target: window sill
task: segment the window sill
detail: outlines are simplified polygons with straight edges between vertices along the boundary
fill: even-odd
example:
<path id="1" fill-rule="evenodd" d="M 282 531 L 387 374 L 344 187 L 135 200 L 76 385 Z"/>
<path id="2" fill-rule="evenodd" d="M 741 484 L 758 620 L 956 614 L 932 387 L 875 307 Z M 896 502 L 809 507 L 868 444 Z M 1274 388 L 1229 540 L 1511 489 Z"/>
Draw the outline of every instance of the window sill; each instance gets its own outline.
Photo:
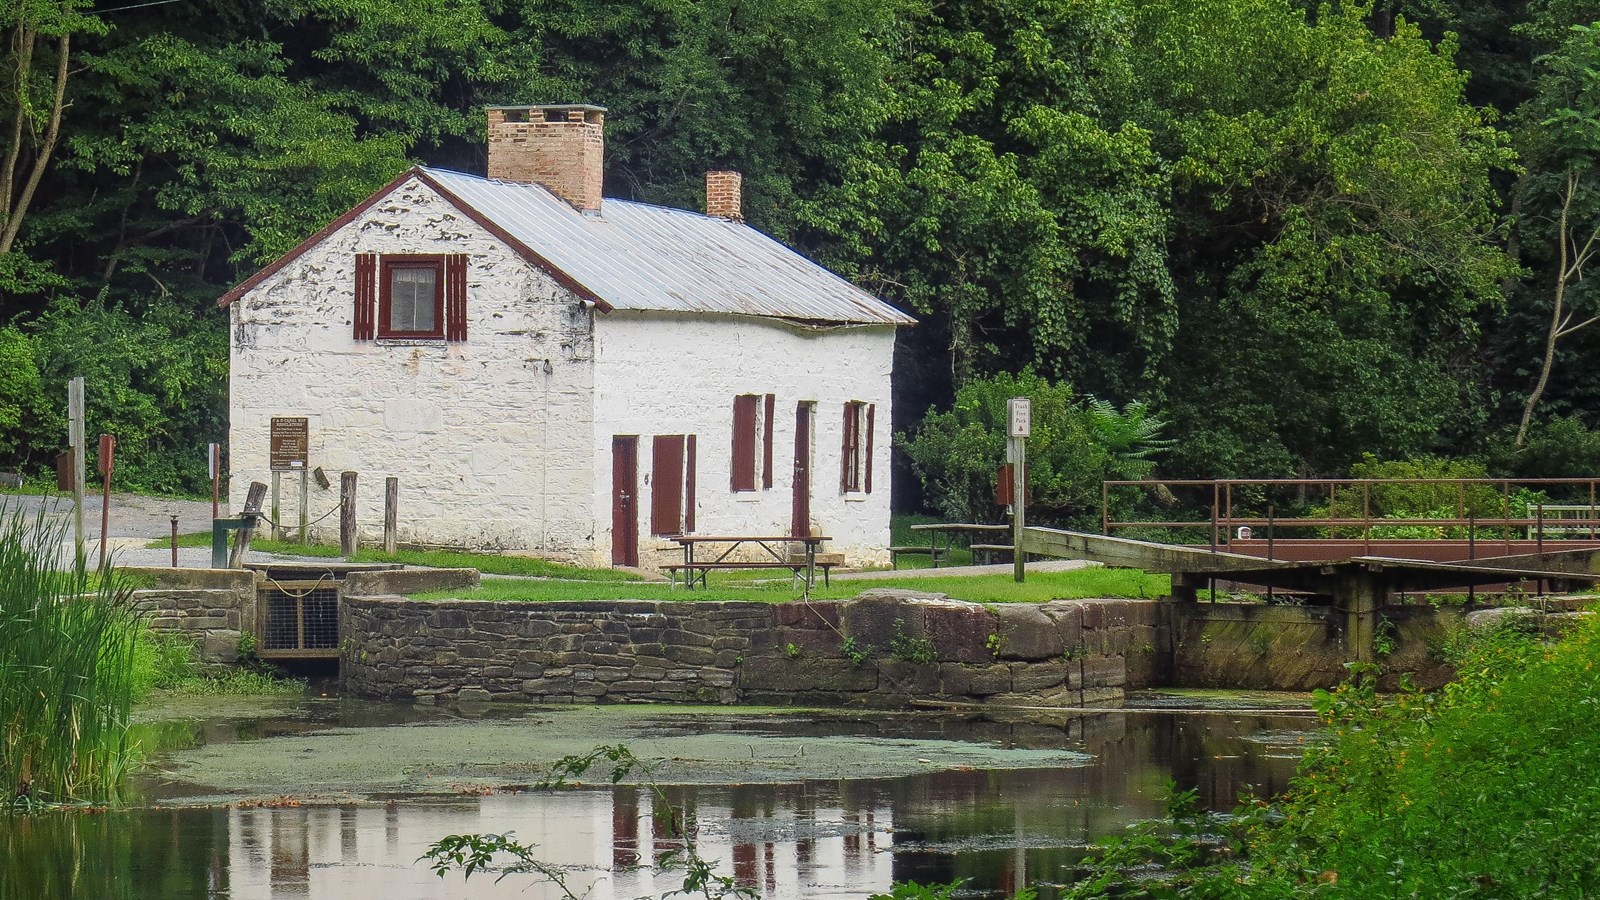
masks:
<path id="1" fill-rule="evenodd" d="M 446 339 L 442 337 L 381 337 L 374 339 L 373 343 L 380 346 L 446 345 Z"/>
<path id="2" fill-rule="evenodd" d="M 763 494 L 761 491 L 747 491 L 741 490 L 732 492 L 732 499 L 736 502 L 742 502 L 751 503 L 761 501 Z"/>
<path id="3" fill-rule="evenodd" d="M 844 492 L 843 498 L 847 502 L 864 502 L 870 499 L 871 495 L 865 492 L 855 491 Z"/>

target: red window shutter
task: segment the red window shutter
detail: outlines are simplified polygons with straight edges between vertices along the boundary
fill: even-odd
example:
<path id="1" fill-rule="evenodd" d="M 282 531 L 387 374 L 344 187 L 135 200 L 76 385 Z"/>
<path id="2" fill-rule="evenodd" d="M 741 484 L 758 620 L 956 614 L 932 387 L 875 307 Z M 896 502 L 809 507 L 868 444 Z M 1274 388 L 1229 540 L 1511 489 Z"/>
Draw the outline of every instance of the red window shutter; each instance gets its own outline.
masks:
<path id="1" fill-rule="evenodd" d="M 684 493 L 684 504 L 683 529 L 685 533 L 691 533 L 695 531 L 696 459 L 696 436 L 691 434 L 686 437 L 685 456 Z"/>
<path id="2" fill-rule="evenodd" d="M 773 466 L 774 452 L 773 447 L 775 396 L 771 394 L 765 394 L 765 410 L 763 440 L 763 488 L 773 488 Z"/>
<path id="3" fill-rule="evenodd" d="M 355 281 L 353 323 L 353 339 L 359 341 L 367 341 L 375 339 L 377 287 L 377 258 L 375 254 L 357 254 L 355 262 Z"/>
<path id="4" fill-rule="evenodd" d="M 734 397 L 731 476 L 731 489 L 735 491 L 750 491 L 756 488 L 755 469 L 755 441 L 757 406 L 757 397 L 753 395 L 741 395 Z"/>
<path id="5" fill-rule="evenodd" d="M 841 478 L 840 485 L 842 493 L 852 489 L 853 473 L 852 468 L 851 449 L 854 443 L 855 408 L 853 403 L 845 402 L 843 409 L 843 414 L 841 456 Z"/>
<path id="6" fill-rule="evenodd" d="M 872 461 L 875 424 L 875 404 L 869 404 L 866 408 L 866 423 L 865 427 L 866 433 L 864 444 L 864 458 L 862 467 L 864 471 L 864 491 L 870 494 L 872 490 Z"/>
<path id="7" fill-rule="evenodd" d="M 652 439 L 652 478 L 651 531 L 657 535 L 673 535 L 682 532 L 681 518 L 684 481 L 684 437 L 680 435 L 659 435 Z"/>
<path id="8" fill-rule="evenodd" d="M 467 254 L 451 254 L 446 257 L 445 286 L 445 339 L 451 342 L 464 342 L 467 338 L 466 292 L 467 288 Z"/>

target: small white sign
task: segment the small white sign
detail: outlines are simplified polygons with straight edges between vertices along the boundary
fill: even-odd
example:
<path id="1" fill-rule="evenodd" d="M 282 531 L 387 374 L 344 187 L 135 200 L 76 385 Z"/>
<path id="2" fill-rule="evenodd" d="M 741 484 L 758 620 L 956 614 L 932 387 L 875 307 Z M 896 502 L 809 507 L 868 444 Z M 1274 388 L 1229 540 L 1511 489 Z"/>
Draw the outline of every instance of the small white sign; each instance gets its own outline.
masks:
<path id="1" fill-rule="evenodd" d="M 1031 401 L 1027 398 L 1011 398 L 1008 402 L 1008 436 L 1025 438 L 1031 435 Z"/>

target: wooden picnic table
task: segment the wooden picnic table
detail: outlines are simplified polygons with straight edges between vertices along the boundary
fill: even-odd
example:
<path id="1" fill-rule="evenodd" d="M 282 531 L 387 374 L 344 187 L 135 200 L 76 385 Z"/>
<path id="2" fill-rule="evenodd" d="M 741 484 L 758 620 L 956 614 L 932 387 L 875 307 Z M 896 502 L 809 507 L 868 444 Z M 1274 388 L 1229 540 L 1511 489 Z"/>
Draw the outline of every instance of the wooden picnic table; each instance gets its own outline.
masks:
<path id="1" fill-rule="evenodd" d="M 671 538 L 684 548 L 684 563 L 680 566 L 668 566 L 669 572 L 682 567 L 685 575 L 685 589 L 692 589 L 697 572 L 702 587 L 706 587 L 706 575 L 712 569 L 788 568 L 797 579 L 804 570 L 808 592 L 814 587 L 817 564 L 816 558 L 818 546 L 831 538 L 823 536 L 707 535 L 683 534 Z M 744 562 L 727 560 L 743 545 L 753 543 L 760 547 L 773 561 Z M 729 545 L 712 561 L 695 561 L 695 547 L 704 544 L 725 544 Z M 795 562 L 774 548 L 775 544 L 803 543 L 805 548 L 803 563 Z M 671 583 L 676 586 L 675 575 Z"/>
<path id="2" fill-rule="evenodd" d="M 941 556 L 947 559 L 954 535 L 959 534 L 971 535 L 1000 534 L 1009 535 L 1013 528 L 1007 524 L 945 523 L 911 524 L 910 530 L 928 532 L 930 536 L 929 552 L 932 558 L 932 566 L 936 569 Z M 974 550 L 982 549 L 986 550 L 1000 549 L 1002 545 L 973 545 Z M 943 549 L 938 544 L 939 534 L 944 534 L 946 539 Z M 899 548 L 905 552 L 911 552 L 911 548 Z M 892 552 L 897 548 L 891 548 Z"/>

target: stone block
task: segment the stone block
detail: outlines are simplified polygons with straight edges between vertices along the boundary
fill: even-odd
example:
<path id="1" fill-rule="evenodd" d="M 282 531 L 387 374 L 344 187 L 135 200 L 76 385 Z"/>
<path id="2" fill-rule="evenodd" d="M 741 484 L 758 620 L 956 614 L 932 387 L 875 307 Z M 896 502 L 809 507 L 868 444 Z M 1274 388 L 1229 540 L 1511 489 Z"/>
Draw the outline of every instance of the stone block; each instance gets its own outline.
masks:
<path id="1" fill-rule="evenodd" d="M 1054 621 L 1037 608 L 1029 604 L 999 604 L 992 610 L 998 620 L 1000 639 L 999 658 L 1010 660 L 1047 660 L 1061 657 L 1065 648 L 1061 635 Z"/>
<path id="2" fill-rule="evenodd" d="M 746 660 L 740 670 L 738 682 L 744 689 L 788 692 L 815 691 L 841 692 L 874 690 L 878 683 L 877 668 L 869 665 L 855 666 L 847 660 L 818 658 L 757 658 Z"/>
<path id="3" fill-rule="evenodd" d="M 491 692 L 479 686 L 461 687 L 454 696 L 458 703 L 466 703 L 489 702 L 492 698 Z"/>
<path id="4" fill-rule="evenodd" d="M 924 635 L 933 642 L 939 660 L 946 662 L 981 663 L 993 661 L 993 652 L 989 645 L 990 635 L 995 633 L 996 618 L 986 609 L 976 604 L 960 603 L 926 604 L 923 608 Z"/>
<path id="5" fill-rule="evenodd" d="M 235 664 L 238 660 L 238 650 L 241 634 L 237 629 L 219 629 L 205 634 L 199 650 L 201 660 L 208 663 L 221 664 Z"/>
<path id="6" fill-rule="evenodd" d="M 1009 692 L 1012 685 L 1010 667 L 1002 664 L 972 665 L 957 663 L 944 663 L 939 666 L 940 679 L 943 693 L 955 696 L 985 696 Z"/>
<path id="7" fill-rule="evenodd" d="M 842 631 L 859 645 L 886 649 L 897 633 L 921 634 L 920 616 L 896 593 L 885 591 L 873 591 L 864 594 L 844 606 Z"/>
<path id="8" fill-rule="evenodd" d="M 824 602 L 795 602 L 776 604 L 772 609 L 775 619 L 775 624 L 781 627 L 815 630 L 820 629 L 831 631 L 842 626 L 842 603 L 838 601 L 826 601 Z"/>
<path id="9" fill-rule="evenodd" d="M 877 663 L 879 675 L 878 690 L 911 697 L 926 697 L 939 695 L 941 689 L 938 664 L 915 663 L 896 659 L 884 659 Z"/>
<path id="10" fill-rule="evenodd" d="M 1108 657 L 1092 656 L 1082 660 L 1083 674 L 1083 686 L 1086 691 L 1096 688 L 1109 687 L 1121 687 L 1125 682 L 1125 664 L 1120 656 Z"/>
<path id="11" fill-rule="evenodd" d="M 1067 684 L 1069 666 L 1065 661 L 1057 659 L 1052 661 L 1025 663 L 1011 663 L 1011 690 L 1015 693 L 1040 693 L 1048 691 L 1064 689 Z"/>

